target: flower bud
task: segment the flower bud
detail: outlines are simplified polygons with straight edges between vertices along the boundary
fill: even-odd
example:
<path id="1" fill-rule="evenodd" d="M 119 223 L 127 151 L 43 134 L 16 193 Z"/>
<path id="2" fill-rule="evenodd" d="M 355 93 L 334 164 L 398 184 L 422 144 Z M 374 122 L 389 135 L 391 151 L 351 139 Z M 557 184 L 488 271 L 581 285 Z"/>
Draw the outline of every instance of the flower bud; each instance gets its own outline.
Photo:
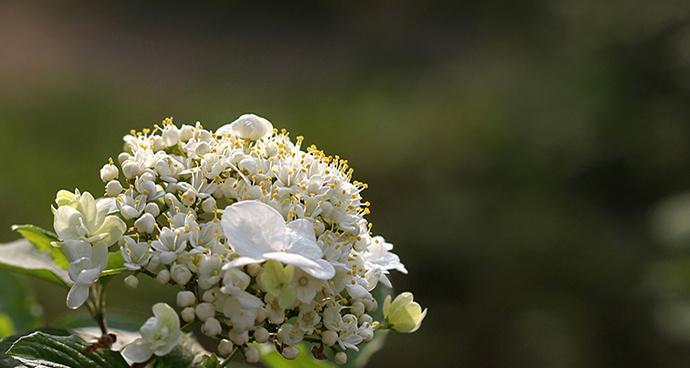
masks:
<path id="1" fill-rule="evenodd" d="M 159 216 L 160 212 L 160 209 L 156 203 L 150 202 L 148 203 L 147 203 L 144 209 L 144 212 L 147 213 L 151 214 L 154 218 Z"/>
<path id="2" fill-rule="evenodd" d="M 120 182 L 116 180 L 111 180 L 106 184 L 105 188 L 106 196 L 113 197 L 114 197 L 118 195 L 122 192 L 123 188 Z"/>
<path id="3" fill-rule="evenodd" d="M 152 233 L 154 230 L 154 226 L 156 222 L 155 218 L 149 213 L 144 213 L 141 217 L 134 222 L 134 225 L 138 232 L 143 233 Z"/>
<path id="4" fill-rule="evenodd" d="M 322 341 L 325 345 L 329 346 L 333 346 L 337 341 L 338 337 L 338 333 L 335 331 L 331 330 L 327 330 L 322 333 Z"/>
<path id="5" fill-rule="evenodd" d="M 258 363 L 260 356 L 258 349 L 254 346 L 247 346 L 244 350 L 244 354 L 246 362 L 251 364 L 256 363 Z"/>
<path id="6" fill-rule="evenodd" d="M 218 289 L 212 289 L 205 291 L 202 295 L 202 299 L 204 302 L 208 302 L 211 303 L 215 301 L 217 296 L 216 295 L 216 290 Z"/>
<path id="7" fill-rule="evenodd" d="M 263 327 L 257 327 L 254 331 L 253 335 L 256 342 L 261 343 L 268 341 L 269 337 L 269 333 L 268 330 Z"/>
<path id="8" fill-rule="evenodd" d="M 191 306 L 196 302 L 196 298 L 193 292 L 189 291 L 180 291 L 177 295 L 177 305 L 180 307 L 187 307 Z"/>
<path id="9" fill-rule="evenodd" d="M 132 157 L 129 153 L 123 152 L 118 155 L 118 162 L 119 162 L 121 166 L 124 162 Z"/>
<path id="10" fill-rule="evenodd" d="M 133 275 L 128 275 L 124 280 L 125 285 L 130 288 L 134 289 L 138 287 L 139 283 L 139 281 L 137 277 Z"/>
<path id="11" fill-rule="evenodd" d="M 146 266 L 146 269 L 151 272 L 156 272 L 156 271 L 160 265 L 161 264 L 159 255 L 157 254 L 153 254 L 149 262 Z"/>
<path id="12" fill-rule="evenodd" d="M 230 133 L 240 138 L 250 140 L 258 140 L 262 138 L 270 136 L 273 132 L 273 125 L 266 119 L 253 114 L 244 114 L 234 121 L 219 128 L 216 132 L 217 134 L 224 135 Z"/>
<path id="13" fill-rule="evenodd" d="M 181 317 L 185 322 L 189 323 L 195 320 L 195 312 L 194 308 L 190 307 L 186 307 L 188 308 L 184 308 L 181 312 Z"/>
<path id="14" fill-rule="evenodd" d="M 141 164 L 137 161 L 131 159 L 126 161 L 122 164 L 123 175 L 124 174 L 127 179 L 132 179 L 139 175 L 143 172 L 143 168 Z"/>
<path id="15" fill-rule="evenodd" d="M 256 320 L 254 320 L 258 323 L 261 323 L 266 320 L 266 319 L 268 316 L 268 314 L 264 308 L 261 308 L 257 310 L 256 315 Z"/>
<path id="16" fill-rule="evenodd" d="M 294 360 L 299 354 L 299 350 L 297 347 L 293 346 L 288 346 L 283 349 L 282 353 L 281 353 L 284 358 L 290 360 Z"/>
<path id="17" fill-rule="evenodd" d="M 334 359 L 335 363 L 339 365 L 343 365 L 346 364 L 348 359 L 346 353 L 344 352 L 338 352 L 337 354 L 336 352 Z"/>
<path id="18" fill-rule="evenodd" d="M 366 314 L 364 314 L 359 317 L 359 321 L 361 324 L 366 323 L 370 324 L 373 323 L 373 319 L 370 315 Z"/>
<path id="19" fill-rule="evenodd" d="M 207 303 L 201 303 L 197 305 L 195 309 L 197 317 L 202 321 L 205 321 L 215 315 L 215 308 L 213 304 Z"/>
<path id="20" fill-rule="evenodd" d="M 170 272 L 166 269 L 162 269 L 164 270 L 159 271 L 156 277 L 156 279 L 159 283 L 163 284 L 167 284 L 170 280 Z"/>
<path id="21" fill-rule="evenodd" d="M 229 356 L 232 352 L 234 350 L 234 346 L 232 342 L 226 339 L 221 339 L 218 345 L 218 351 L 220 355 L 220 356 L 225 357 Z"/>
<path id="22" fill-rule="evenodd" d="M 371 298 L 366 298 L 368 299 L 363 299 L 361 302 L 363 303 L 365 307 L 367 312 L 373 312 L 377 310 L 378 308 L 378 303 L 375 299 Z"/>
<path id="23" fill-rule="evenodd" d="M 246 344 L 249 340 L 249 336 L 247 331 L 240 331 L 236 329 L 232 329 L 229 333 L 228 336 L 232 342 L 236 344 L 237 345 L 242 345 Z"/>
<path id="24" fill-rule="evenodd" d="M 261 266 L 259 265 L 261 264 L 253 263 L 246 266 L 246 271 L 250 276 L 255 277 L 259 274 L 259 271 L 261 271 Z"/>
<path id="25" fill-rule="evenodd" d="M 422 322 L 426 315 L 427 310 L 422 311 L 421 306 L 417 303 L 413 301 L 413 293 L 405 292 L 398 295 L 391 303 L 391 296 L 389 295 L 384 299 L 383 314 L 385 319 L 392 329 L 402 333 L 409 333 L 414 332 L 420 327 Z"/>
<path id="26" fill-rule="evenodd" d="M 222 328 L 219 321 L 215 318 L 208 318 L 201 327 L 201 332 L 210 337 L 214 337 L 218 335 L 222 332 Z"/>
<path id="27" fill-rule="evenodd" d="M 350 310 L 352 313 L 353 314 L 359 317 L 360 316 L 365 312 L 365 307 L 363 303 L 359 301 L 356 301 L 351 305 Z"/>
<path id="28" fill-rule="evenodd" d="M 192 274 L 188 267 L 184 265 L 180 264 L 174 264 L 171 269 L 171 276 L 172 280 L 176 282 L 179 285 L 183 286 L 187 284 L 191 280 Z"/>
<path id="29" fill-rule="evenodd" d="M 110 164 L 105 164 L 100 170 L 100 177 L 103 182 L 107 182 L 115 179 L 119 176 L 119 172 L 118 168 L 114 165 L 109 163 Z"/>
<path id="30" fill-rule="evenodd" d="M 210 197 L 206 199 L 201 203 L 201 207 L 204 212 L 211 213 L 216 209 L 216 200 L 212 197 Z"/>

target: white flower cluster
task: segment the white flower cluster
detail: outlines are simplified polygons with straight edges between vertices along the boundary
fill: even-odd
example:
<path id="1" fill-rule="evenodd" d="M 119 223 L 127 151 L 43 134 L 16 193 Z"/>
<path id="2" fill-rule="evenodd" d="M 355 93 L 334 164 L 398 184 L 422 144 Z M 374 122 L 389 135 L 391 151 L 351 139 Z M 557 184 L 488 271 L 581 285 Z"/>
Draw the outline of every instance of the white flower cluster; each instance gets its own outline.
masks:
<path id="1" fill-rule="evenodd" d="M 295 358 L 299 352 L 296 345 L 304 340 L 318 342 L 342 352 L 373 338 L 375 328 L 396 328 L 395 320 L 374 321 L 369 313 L 379 307 L 371 292 L 379 283 L 392 287 L 387 275 L 392 270 L 407 272 L 389 243 L 379 236 L 373 236 L 365 216 L 370 210 L 360 194 L 367 184 L 351 180 L 352 171 L 346 160 L 326 155 L 315 147 L 302 148 L 302 136 L 292 141 L 285 130 L 278 132 L 267 119 L 247 114 L 213 132 L 199 124 L 176 126 L 171 119 L 164 120 L 161 125 L 125 136 L 125 151 L 118 156 L 119 169 L 112 160 L 101 169 L 100 175 L 105 184 L 106 198 L 96 202 L 89 193 L 62 193 L 55 214 L 55 229 L 71 262 L 70 275 L 76 283 L 67 304 L 74 309 L 88 298 L 88 286 L 96 280 L 105 263 L 104 249 L 114 244 L 119 247 L 127 269 L 133 272 L 125 281 L 136 288 L 136 273 L 154 276 L 159 282 L 176 284 L 182 289 L 176 297 L 180 319 L 188 324 L 199 321 L 203 334 L 220 339 L 218 350 L 223 356 L 240 347 L 249 362 L 258 360 L 258 352 L 251 342 L 273 342 L 285 358 Z M 144 362 L 153 354 L 165 355 L 180 335 L 168 330 L 175 325 L 167 316 L 165 327 L 157 327 L 160 316 L 148 321 L 136 346 L 124 350 L 125 357 L 132 362 Z M 417 329 L 424 317 L 420 310 L 409 325 L 410 314 L 401 333 Z M 170 315 L 170 310 L 159 305 L 156 313 Z M 346 356 L 339 353 L 336 360 L 342 363 Z M 166 333 L 152 333 L 162 328 Z"/>

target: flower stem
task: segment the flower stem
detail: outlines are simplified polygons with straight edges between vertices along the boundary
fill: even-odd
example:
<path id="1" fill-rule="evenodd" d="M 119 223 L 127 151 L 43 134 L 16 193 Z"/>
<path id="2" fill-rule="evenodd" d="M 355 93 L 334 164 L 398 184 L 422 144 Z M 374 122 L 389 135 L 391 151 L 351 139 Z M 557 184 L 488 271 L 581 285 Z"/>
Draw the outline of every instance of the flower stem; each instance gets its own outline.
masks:
<path id="1" fill-rule="evenodd" d="M 240 347 L 235 347 L 231 354 L 221 362 L 220 367 L 226 367 L 234 357 L 240 350 Z"/>
<path id="2" fill-rule="evenodd" d="M 102 335 L 106 335 L 108 331 L 107 323 L 105 315 L 106 309 L 105 287 L 107 284 L 107 279 L 103 279 L 103 282 L 98 282 L 91 286 L 90 295 L 90 300 L 87 306 L 89 311 L 101 330 Z"/>

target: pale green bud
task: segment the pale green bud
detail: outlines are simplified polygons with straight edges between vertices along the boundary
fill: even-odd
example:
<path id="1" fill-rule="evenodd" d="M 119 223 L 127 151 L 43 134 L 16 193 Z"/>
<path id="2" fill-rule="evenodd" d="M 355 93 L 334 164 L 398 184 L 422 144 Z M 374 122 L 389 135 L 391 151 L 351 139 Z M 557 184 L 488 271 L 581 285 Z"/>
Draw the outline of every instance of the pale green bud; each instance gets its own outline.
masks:
<path id="1" fill-rule="evenodd" d="M 383 312 L 386 322 L 395 330 L 402 333 L 408 333 L 415 332 L 420 326 L 427 313 L 427 308 L 423 312 L 420 305 L 413 301 L 413 294 L 409 292 L 405 292 L 397 296 L 391 303 L 391 295 L 387 296 L 384 301 Z"/>

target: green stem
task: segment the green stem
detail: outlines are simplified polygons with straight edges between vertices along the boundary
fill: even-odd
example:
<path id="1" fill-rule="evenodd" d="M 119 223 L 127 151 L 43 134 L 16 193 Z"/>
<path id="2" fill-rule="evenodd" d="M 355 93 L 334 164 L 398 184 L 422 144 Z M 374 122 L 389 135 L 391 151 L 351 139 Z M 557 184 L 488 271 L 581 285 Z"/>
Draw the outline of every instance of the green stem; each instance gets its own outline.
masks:
<path id="1" fill-rule="evenodd" d="M 220 367 L 226 367 L 235 356 L 240 350 L 240 347 L 235 347 L 231 354 L 221 362 Z"/>
<path id="2" fill-rule="evenodd" d="M 105 315 L 106 308 L 105 287 L 107 284 L 107 277 L 102 282 L 98 282 L 91 286 L 89 298 L 87 305 L 90 313 L 97 323 L 103 335 L 108 333 L 107 323 Z"/>

